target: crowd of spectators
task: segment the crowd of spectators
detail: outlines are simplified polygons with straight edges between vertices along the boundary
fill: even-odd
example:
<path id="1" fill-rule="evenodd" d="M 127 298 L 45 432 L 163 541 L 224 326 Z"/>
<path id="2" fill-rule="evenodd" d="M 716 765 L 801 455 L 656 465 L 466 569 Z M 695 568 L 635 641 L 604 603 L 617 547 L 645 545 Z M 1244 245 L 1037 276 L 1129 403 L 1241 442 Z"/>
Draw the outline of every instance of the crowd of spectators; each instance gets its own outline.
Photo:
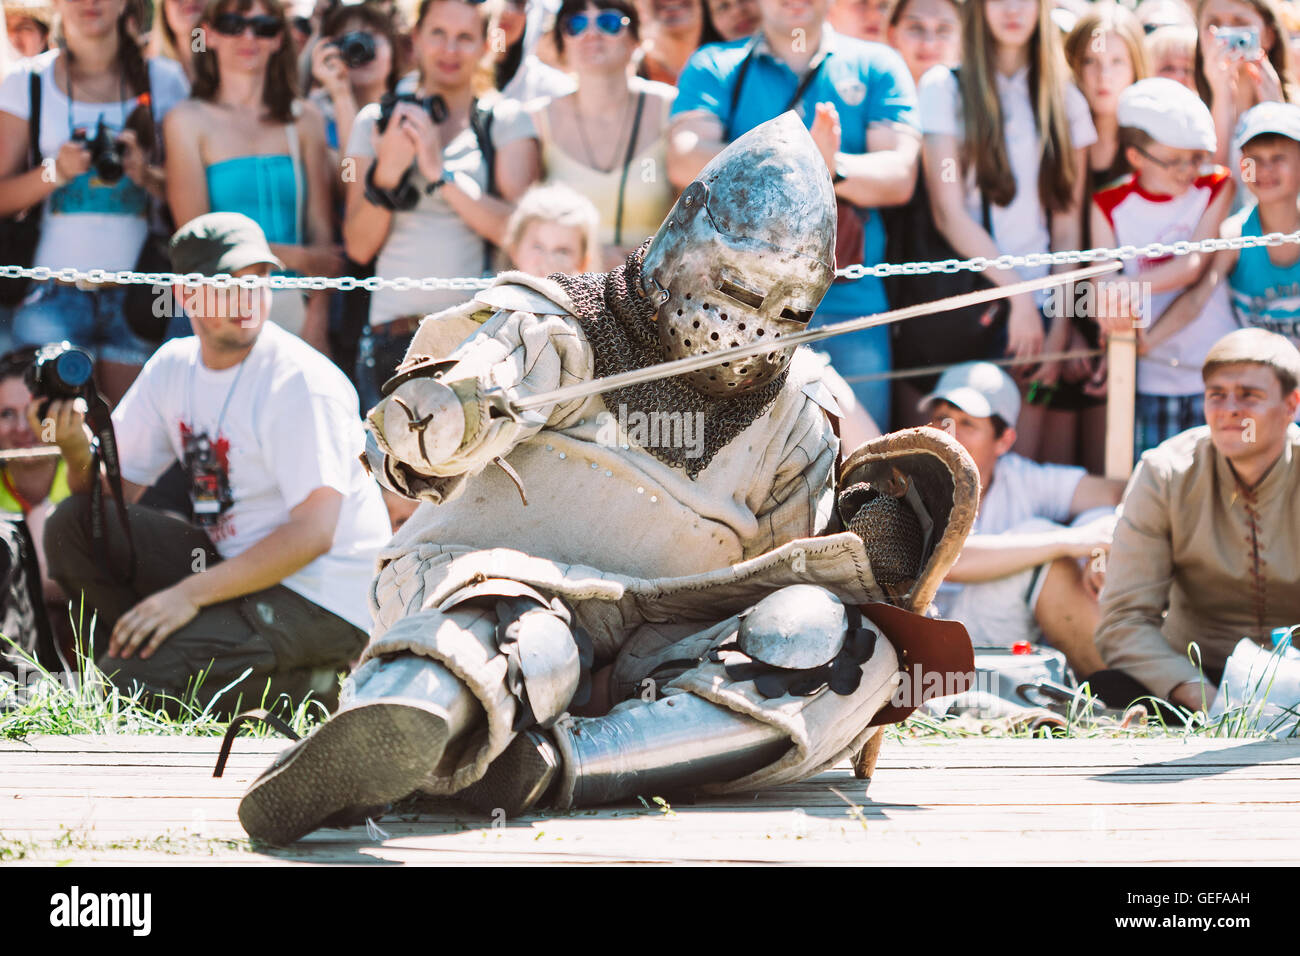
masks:
<path id="1" fill-rule="evenodd" d="M 84 270 L 166 269 L 149 257 L 165 238 L 210 213 L 239 213 L 256 223 L 270 246 L 262 267 L 295 276 L 484 277 L 510 268 L 537 275 L 609 269 L 654 233 L 679 192 L 726 143 L 788 108 L 802 116 L 831 173 L 838 207 L 837 266 L 885 262 L 890 231 L 930 225 L 948 257 L 991 257 L 1294 231 L 1300 227 L 1300 97 L 1291 59 L 1300 41 L 1300 0 L 660 0 L 318 1 L 314 7 L 277 0 L 109 0 L 4 0 L 8 39 L 0 38 L 0 217 L 41 217 L 33 265 Z M 1240 326 L 1300 341 L 1300 246 L 1128 259 L 1121 278 L 1084 290 L 1020 294 L 954 328 L 916 320 L 904 349 L 898 327 L 880 327 L 821 343 L 857 436 L 926 422 L 951 429 L 978 461 L 985 499 L 979 525 L 940 602 L 991 643 L 1044 635 L 1084 674 L 1107 666 L 1095 644 L 1104 574 L 1086 562 L 1109 548 L 1123 482 L 1102 480 L 1109 335 L 1137 327 L 1134 458 L 1205 423 L 1203 366 L 1215 343 Z M 17 369 L 29 348 L 64 339 L 93 353 L 101 394 L 120 403 L 155 350 L 194 332 L 196 318 L 177 308 L 160 324 L 130 304 L 125 286 L 49 280 L 0 308 L 0 345 Z M 462 291 L 387 288 L 377 291 L 275 291 L 270 318 L 336 364 L 356 390 L 358 415 L 377 401 L 422 317 L 461 302 Z M 0 466 L 6 501 L 41 524 L 67 483 L 64 465 Z M 894 292 L 872 276 L 836 282 L 811 320 L 814 326 L 889 309 Z M 14 448 L 37 440 L 18 417 L 21 383 L 0 377 L 0 442 Z M 984 280 L 1003 286 L 1070 265 L 989 269 Z M 929 371 L 926 346 L 940 347 L 949 373 Z M 1138 678 L 1187 675 L 1139 666 Z M 1283 406 L 1296 385 L 1280 374 Z M 390 500 L 395 525 L 410 509 Z"/>

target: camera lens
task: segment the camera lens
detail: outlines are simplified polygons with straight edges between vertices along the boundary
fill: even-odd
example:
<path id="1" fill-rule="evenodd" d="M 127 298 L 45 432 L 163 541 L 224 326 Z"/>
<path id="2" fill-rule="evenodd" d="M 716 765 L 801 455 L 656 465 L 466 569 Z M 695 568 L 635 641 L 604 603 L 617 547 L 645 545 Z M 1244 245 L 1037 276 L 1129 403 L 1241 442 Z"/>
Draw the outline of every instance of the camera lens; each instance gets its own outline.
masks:
<path id="1" fill-rule="evenodd" d="M 85 387 L 91 380 L 93 373 L 93 362 L 88 353 L 79 349 L 68 349 L 57 356 L 55 360 L 55 375 L 68 390 L 79 390 Z"/>
<path id="2" fill-rule="evenodd" d="M 345 34 L 338 38 L 337 44 L 340 54 L 346 65 L 350 68 L 360 67 L 374 60 L 377 54 L 375 42 L 373 36 L 363 31 L 353 31 Z"/>

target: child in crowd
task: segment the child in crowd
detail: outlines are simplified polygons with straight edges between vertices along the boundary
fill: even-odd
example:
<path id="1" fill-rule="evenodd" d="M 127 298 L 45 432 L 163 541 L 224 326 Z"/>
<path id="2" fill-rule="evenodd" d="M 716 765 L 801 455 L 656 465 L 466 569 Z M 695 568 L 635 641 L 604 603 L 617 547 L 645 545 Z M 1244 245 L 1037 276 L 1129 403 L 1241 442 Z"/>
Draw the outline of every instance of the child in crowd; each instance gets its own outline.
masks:
<path id="1" fill-rule="evenodd" d="M 1197 32 L 1192 25 L 1170 25 L 1157 28 L 1146 37 L 1146 48 L 1152 68 L 1152 75 L 1171 79 L 1195 91 L 1195 56 L 1197 41 Z"/>
<path id="2" fill-rule="evenodd" d="M 1118 102 L 1123 90 L 1150 74 L 1142 27 L 1132 12 L 1116 3 L 1101 0 L 1081 17 L 1064 42 L 1065 54 L 1078 87 L 1087 99 L 1098 139 L 1088 150 L 1086 195 L 1089 201 L 1081 212 L 1082 249 L 1095 247 L 1091 230 L 1091 196 L 1131 174 L 1119 137 Z M 1057 392 L 1048 410 L 1041 460 L 1062 463 L 1079 463 L 1098 475 L 1104 468 L 1106 413 L 1104 356 L 1094 360 L 1075 360 L 1064 368 Z M 1097 326 L 1083 310 L 1072 310 L 1071 351 L 1099 347 Z"/>
<path id="3" fill-rule="evenodd" d="M 1118 111 L 1121 144 L 1134 173 L 1123 183 L 1095 194 L 1091 230 L 1097 247 L 1203 240 L 1217 235 L 1232 202 L 1234 187 L 1228 171 L 1220 166 L 1205 167 L 1217 146 L 1213 117 L 1195 93 L 1170 79 L 1150 78 L 1135 83 L 1120 96 Z M 1225 291 L 1210 297 L 1196 314 L 1182 313 L 1178 323 L 1162 313 L 1178 294 L 1201 278 L 1211 257 L 1201 252 L 1187 255 L 1129 259 L 1124 273 L 1140 281 L 1140 293 L 1129 292 L 1130 301 L 1142 300 L 1141 313 L 1100 318 L 1107 330 L 1116 331 L 1129 321 L 1136 320 L 1143 340 L 1138 366 L 1134 457 L 1176 434 L 1203 423 L 1201 366 L 1211 345 L 1235 327 Z M 1117 287 L 1133 291 L 1134 283 Z"/>
<path id="4" fill-rule="evenodd" d="M 1300 226 L 1300 105 L 1264 102 L 1244 114 L 1233 145 L 1241 152 L 1243 180 L 1257 203 L 1224 221 L 1220 234 L 1225 238 L 1295 232 Z M 1195 316 L 1221 287 L 1221 280 L 1226 279 L 1237 321 L 1241 326 L 1262 328 L 1288 337 L 1294 343 L 1300 343 L 1300 246 L 1286 244 L 1270 248 L 1261 246 L 1217 252 L 1201 281 L 1181 296 L 1165 313 L 1166 320 L 1181 321 L 1184 315 Z"/>
<path id="5" fill-rule="evenodd" d="M 599 269 L 598 213 L 592 202 L 574 190 L 562 184 L 533 186 L 520 200 L 506 227 L 504 247 L 514 269 L 543 277 L 556 273 L 577 274 Z"/>

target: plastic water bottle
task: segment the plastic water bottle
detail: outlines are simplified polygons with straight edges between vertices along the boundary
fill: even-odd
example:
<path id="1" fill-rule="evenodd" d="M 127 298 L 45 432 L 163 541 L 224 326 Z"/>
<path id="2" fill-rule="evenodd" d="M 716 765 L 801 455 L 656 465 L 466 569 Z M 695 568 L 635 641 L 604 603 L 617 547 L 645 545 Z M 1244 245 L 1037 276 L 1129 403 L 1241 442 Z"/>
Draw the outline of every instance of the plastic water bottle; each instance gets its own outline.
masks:
<path id="1" fill-rule="evenodd" d="M 1300 649 L 1297 649 L 1293 642 L 1293 632 L 1296 628 L 1285 626 L 1273 628 L 1271 634 L 1271 642 L 1275 651 L 1279 651 L 1285 658 L 1300 659 Z"/>

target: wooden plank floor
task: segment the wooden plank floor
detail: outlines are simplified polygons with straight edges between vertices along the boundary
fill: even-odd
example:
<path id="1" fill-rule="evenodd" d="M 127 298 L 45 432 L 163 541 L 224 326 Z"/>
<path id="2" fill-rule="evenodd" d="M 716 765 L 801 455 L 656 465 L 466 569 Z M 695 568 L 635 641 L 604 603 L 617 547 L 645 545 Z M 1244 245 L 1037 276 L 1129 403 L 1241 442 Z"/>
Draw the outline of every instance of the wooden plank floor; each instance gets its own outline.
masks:
<path id="1" fill-rule="evenodd" d="M 0 861 L 28 863 L 372 864 L 534 863 L 538 862 L 978 864 L 1017 863 L 1298 863 L 1300 854 L 1300 741 L 997 740 L 887 742 L 874 778 L 866 787 L 844 766 L 802 783 L 759 793 L 644 807 L 638 802 L 597 810 L 487 822 L 447 803 L 416 818 L 385 817 L 374 834 L 361 827 L 319 831 L 288 850 L 254 852 L 236 821 L 237 799 L 285 741 L 240 739 L 223 779 L 211 778 L 217 740 L 158 737 L 46 737 L 0 744 Z"/>

